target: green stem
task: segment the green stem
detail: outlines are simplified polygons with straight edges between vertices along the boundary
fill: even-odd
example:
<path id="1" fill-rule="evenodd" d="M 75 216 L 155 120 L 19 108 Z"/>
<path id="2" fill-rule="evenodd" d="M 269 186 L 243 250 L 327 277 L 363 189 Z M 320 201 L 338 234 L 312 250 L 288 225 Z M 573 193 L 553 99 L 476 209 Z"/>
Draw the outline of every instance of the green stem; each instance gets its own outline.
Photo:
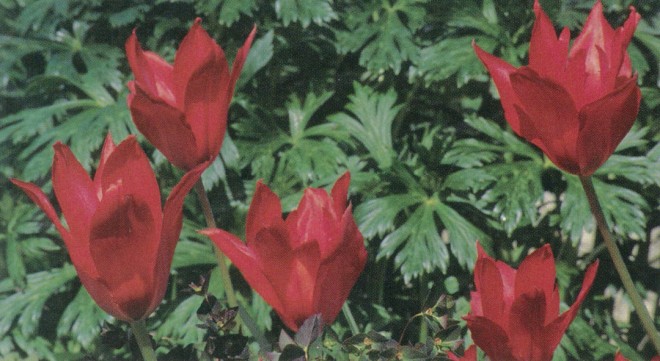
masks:
<path id="1" fill-rule="evenodd" d="M 224 255 L 217 247 L 213 246 L 220 271 L 223 285 L 229 307 L 237 307 L 238 303 L 230 276 L 228 267 L 226 262 L 226 258 Z M 195 185 L 194 187 L 200 201 L 207 225 L 210 228 L 217 228 L 208 196 L 200 179 Z"/>
<path id="2" fill-rule="evenodd" d="M 633 281 L 611 233 L 609 229 L 590 177 L 580 177 L 581 182 L 587 197 L 591 210 L 594 216 L 599 230 L 604 240 L 604 243 L 611 257 L 616 270 L 630 299 L 646 333 L 653 344 L 658 354 L 660 354 L 660 334 L 656 329 L 652 318 L 645 306 L 641 297 L 638 293 L 636 289 Z"/>
<path id="3" fill-rule="evenodd" d="M 347 320 L 350 328 L 353 335 L 355 335 L 359 334 L 359 329 L 357 324 L 348 305 L 348 301 L 346 301 L 342 306 L 342 311 L 344 315 L 344 316 Z"/>
<path id="4" fill-rule="evenodd" d="M 150 337 L 147 332 L 144 319 L 143 320 L 130 323 L 131 328 L 141 353 L 144 361 L 157 361 L 156 355 L 152 346 Z"/>

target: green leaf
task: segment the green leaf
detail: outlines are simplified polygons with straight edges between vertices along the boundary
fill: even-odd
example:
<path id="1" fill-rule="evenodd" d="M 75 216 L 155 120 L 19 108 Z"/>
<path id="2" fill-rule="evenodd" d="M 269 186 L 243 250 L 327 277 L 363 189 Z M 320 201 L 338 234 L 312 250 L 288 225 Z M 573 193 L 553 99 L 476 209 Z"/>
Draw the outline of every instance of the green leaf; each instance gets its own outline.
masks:
<path id="1" fill-rule="evenodd" d="M 204 0 L 195 2 L 195 6 L 198 11 L 207 15 L 217 17 L 218 23 L 229 26 L 238 21 L 243 14 L 249 17 L 253 16 L 253 12 L 258 8 L 257 0 Z"/>
<path id="2" fill-rule="evenodd" d="M 331 5 L 331 1 L 325 0 L 276 0 L 274 5 L 278 18 L 282 20 L 285 27 L 291 23 L 296 22 L 300 22 L 305 29 L 313 22 L 318 25 L 322 25 L 338 18 Z"/>
<path id="3" fill-rule="evenodd" d="M 398 214 L 408 207 L 420 202 L 421 198 L 415 197 L 408 194 L 396 194 L 368 200 L 358 205 L 355 210 L 354 216 L 361 232 L 365 238 L 371 239 L 377 236 L 381 237 L 395 229 L 395 220 Z"/>
<path id="4" fill-rule="evenodd" d="M 109 322 L 112 318 L 100 308 L 94 301 L 84 287 L 81 286 L 76 296 L 67 306 L 59 320 L 57 327 L 57 333 L 58 337 L 63 337 L 72 338 L 83 346 L 87 350 L 93 343 L 101 332 L 101 326 L 104 322 Z"/>
<path id="5" fill-rule="evenodd" d="M 201 323 L 196 313 L 203 300 L 201 296 L 192 295 L 179 303 L 173 311 L 168 313 L 166 317 L 156 330 L 156 338 L 167 338 L 179 345 L 184 345 L 200 343 L 203 339 L 205 331 L 196 326 Z"/>
<path id="6" fill-rule="evenodd" d="M 395 105 L 397 96 L 395 91 L 391 89 L 385 94 L 377 93 L 369 87 L 354 83 L 354 94 L 349 97 L 350 102 L 345 108 L 351 113 L 341 113 L 330 116 L 329 120 L 340 125 L 369 151 L 369 155 L 376 161 L 381 169 L 386 169 L 390 167 L 396 154 L 392 142 L 392 124 L 402 105 Z"/>
<path id="7" fill-rule="evenodd" d="M 371 1 L 364 7 L 356 5 L 352 9 L 348 9 L 345 24 L 348 30 L 336 32 L 338 51 L 342 53 L 354 52 L 362 49 L 359 60 L 360 65 L 365 66 L 372 74 L 376 74 L 387 69 L 392 69 L 396 75 L 400 72 L 403 62 L 410 60 L 415 61 L 419 55 L 419 49 L 414 38 L 415 32 L 423 26 L 426 11 L 421 4 L 423 0 L 397 0 L 392 3 L 385 1 L 380 3 Z"/>
<path id="8" fill-rule="evenodd" d="M 595 177 L 592 177 L 593 184 L 610 228 L 614 233 L 622 237 L 622 240 L 632 239 L 646 239 L 646 211 L 649 205 L 640 194 L 634 191 L 618 185 L 606 183 Z M 567 175 L 566 179 L 568 185 L 560 208 L 561 220 L 560 225 L 562 230 L 576 245 L 582 235 L 583 231 L 594 232 L 595 224 L 580 182 L 577 177 Z"/>
<path id="9" fill-rule="evenodd" d="M 251 47 L 242 69 L 241 73 L 236 85 L 236 89 L 240 89 L 244 86 L 254 77 L 257 72 L 270 62 L 273 56 L 273 45 L 274 31 L 270 30 L 263 36 L 254 41 Z"/>
<path id="10" fill-rule="evenodd" d="M 57 268 L 30 274 L 27 277 L 27 285 L 25 289 L 1 299 L 0 300 L 0 308 L 3 312 L 0 315 L 0 338 L 5 335 L 7 331 L 11 329 L 15 321 L 23 335 L 33 335 L 37 328 L 40 319 L 44 309 L 44 305 L 51 296 L 62 291 L 69 282 L 76 277 L 75 269 L 70 265 L 66 265 L 61 268 Z"/>

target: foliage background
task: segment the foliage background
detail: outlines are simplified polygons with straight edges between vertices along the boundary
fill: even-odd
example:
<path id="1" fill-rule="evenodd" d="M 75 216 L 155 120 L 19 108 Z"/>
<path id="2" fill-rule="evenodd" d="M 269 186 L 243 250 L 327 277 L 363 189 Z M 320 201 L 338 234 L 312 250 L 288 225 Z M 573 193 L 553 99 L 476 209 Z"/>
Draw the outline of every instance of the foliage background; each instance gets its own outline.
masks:
<path id="1" fill-rule="evenodd" d="M 203 176 L 220 226 L 241 236 L 246 212 L 256 180 L 261 178 L 284 199 L 284 209 L 294 208 L 305 186 L 328 186 L 347 169 L 352 172 L 351 197 L 357 222 L 367 241 L 369 263 L 348 301 L 362 331 L 376 330 L 397 340 L 411 316 L 432 305 L 440 294 L 449 294 L 457 301 L 449 316 L 457 320 L 467 313 L 477 238 L 493 255 L 515 265 L 531 249 L 550 242 L 557 258 L 558 284 L 565 301 L 570 305 L 578 292 L 583 268 L 597 257 L 602 261 L 596 283 L 556 354 L 556 359 L 610 359 L 617 348 L 634 361 L 649 358 L 651 351 L 598 237 L 578 180 L 557 170 L 537 149 L 514 135 L 505 123 L 495 89 L 470 47 L 471 41 L 517 65 L 525 64 L 533 16 L 532 1 L 506 0 L 168 0 L 146 1 L 0 0 L 0 340 L 0 360 L 58 360 L 130 358 L 128 350 L 111 350 L 100 340 L 101 324 L 112 320 L 95 306 L 77 279 L 59 237 L 42 213 L 8 182 L 9 176 L 32 181 L 50 190 L 51 145 L 57 140 L 67 143 L 88 170 L 92 170 L 107 130 L 118 140 L 136 132 L 126 107 L 126 82 L 132 78 L 122 47 L 134 27 L 143 46 L 171 60 L 178 44 L 197 15 L 231 59 L 255 23 L 259 31 L 240 79 L 229 117 L 229 131 L 219 158 Z M 660 270 L 660 122 L 660 0 L 603 0 L 607 18 L 618 27 L 628 15 L 628 5 L 634 5 L 643 16 L 629 50 L 644 96 L 636 125 L 609 161 L 595 174 L 595 184 L 637 285 L 655 311 L 658 305 Z M 164 303 L 149 321 L 163 353 L 179 345 L 201 345 L 203 334 L 195 313 L 202 299 L 186 291 L 187 285 L 215 268 L 209 241 L 194 232 L 205 227 L 195 197 L 187 198 L 184 230 L 175 256 L 170 287 Z M 547 0 L 540 3 L 558 26 L 568 26 L 575 37 L 594 1 L 590 0 Z M 235 272 L 244 306 L 265 333 L 274 339 L 283 326 Z M 140 137 L 153 162 L 165 195 L 182 175 Z M 429 332 L 422 322 L 412 322 L 402 339 L 411 343 L 425 340 Z M 346 321 L 341 314 L 332 329 L 343 338 L 349 334 Z M 210 290 L 221 299 L 223 289 L 213 283 Z"/>

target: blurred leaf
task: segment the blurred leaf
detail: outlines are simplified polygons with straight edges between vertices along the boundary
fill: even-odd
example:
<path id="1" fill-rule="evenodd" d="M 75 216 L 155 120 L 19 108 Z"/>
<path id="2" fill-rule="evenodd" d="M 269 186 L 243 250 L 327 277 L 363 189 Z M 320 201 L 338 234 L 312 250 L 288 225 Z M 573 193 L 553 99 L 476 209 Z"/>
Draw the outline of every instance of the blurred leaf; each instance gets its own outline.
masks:
<path id="1" fill-rule="evenodd" d="M 71 337 L 86 349 L 89 349 L 101 331 L 101 326 L 104 321 L 109 322 L 111 317 L 96 305 L 84 287 L 81 286 L 76 296 L 68 305 L 64 311 L 57 325 L 57 335 L 64 338 Z"/>
<path id="2" fill-rule="evenodd" d="M 291 23 L 296 22 L 300 22 L 304 28 L 308 27 L 312 22 L 319 25 L 329 22 L 338 18 L 331 5 L 331 1 L 325 0 L 276 0 L 274 5 L 278 18 L 282 20 L 285 27 Z"/>
<path id="3" fill-rule="evenodd" d="M 0 308 L 3 312 L 0 315 L 0 337 L 6 334 L 11 329 L 14 322 L 17 322 L 18 328 L 22 334 L 27 336 L 33 335 L 36 330 L 43 311 L 45 302 L 54 294 L 62 291 L 66 284 L 76 277 L 76 273 L 74 267 L 68 264 L 60 268 L 55 268 L 51 270 L 34 273 L 27 275 L 27 285 L 25 289 L 0 299 Z"/>
<path id="4" fill-rule="evenodd" d="M 156 329 L 156 338 L 167 338 L 171 340 L 177 345 L 196 344 L 202 342 L 205 331 L 196 326 L 202 323 L 197 316 L 197 311 L 204 298 L 194 295 L 192 295 L 179 303 L 172 311 L 168 313 L 162 324 Z"/>
<path id="5" fill-rule="evenodd" d="M 218 23 L 229 26 L 238 21 L 242 15 L 253 16 L 253 12 L 257 9 L 258 5 L 256 0 L 204 0 L 195 2 L 195 6 L 198 11 L 211 16 L 217 17 Z"/>
<path id="6" fill-rule="evenodd" d="M 273 30 L 269 30 L 266 34 L 254 41 L 251 47 L 242 69 L 240 77 L 239 76 L 236 86 L 236 90 L 240 89 L 244 86 L 254 77 L 256 73 L 270 62 L 273 56 L 273 42 L 274 34 Z"/>

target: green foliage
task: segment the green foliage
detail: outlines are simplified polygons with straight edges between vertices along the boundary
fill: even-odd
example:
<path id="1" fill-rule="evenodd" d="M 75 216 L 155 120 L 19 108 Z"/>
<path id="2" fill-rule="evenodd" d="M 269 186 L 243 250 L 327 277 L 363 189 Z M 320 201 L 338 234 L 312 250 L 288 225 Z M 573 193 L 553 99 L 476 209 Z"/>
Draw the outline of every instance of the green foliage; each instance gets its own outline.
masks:
<path id="1" fill-rule="evenodd" d="M 457 308 L 441 310 L 457 320 L 467 312 L 477 240 L 493 255 L 514 265 L 530 249 L 550 242 L 557 256 L 560 288 L 575 292 L 582 272 L 578 266 L 599 257 L 602 266 L 591 294 L 558 350 L 554 359 L 611 359 L 616 347 L 632 360 L 648 359 L 651 352 L 636 321 L 622 328 L 613 319 L 611 298 L 602 295 L 618 283 L 599 247 L 584 256 L 577 250 L 596 230 L 578 178 L 562 173 L 535 147 L 514 134 L 506 125 L 495 87 L 472 49 L 472 42 L 518 66 L 526 63 L 528 42 L 534 17 L 531 4 L 513 0 L 308 0 L 259 0 L 105 1 L 0 1 L 0 129 L 0 349 L 0 360 L 81 359 L 107 353 L 118 359 L 134 359 L 129 347 L 107 351 L 101 331 L 104 322 L 118 324 L 97 307 L 77 280 L 58 235 L 39 209 L 7 181 L 8 176 L 36 182 L 48 191 L 53 142 L 67 143 L 88 171 L 95 168 L 103 140 L 108 130 L 117 141 L 137 133 L 126 107 L 126 83 L 132 78 L 122 46 L 135 27 L 144 46 L 170 60 L 194 17 L 203 17 L 203 25 L 231 59 L 255 24 L 258 32 L 239 80 L 229 115 L 229 125 L 221 155 L 202 176 L 219 225 L 238 236 L 244 234 L 245 218 L 256 180 L 261 179 L 282 197 L 285 213 L 295 207 L 305 186 L 330 186 L 346 169 L 351 171 L 350 198 L 354 215 L 368 247 L 369 263 L 351 296 L 350 305 L 361 334 L 352 338 L 346 318 L 342 314 L 317 343 L 289 344 L 287 353 L 294 356 L 306 348 L 311 354 L 348 360 L 391 355 L 401 338 L 411 346 L 399 355 L 404 358 L 430 359 L 457 345 L 435 344 L 430 336 L 437 330 L 413 317 L 428 306 L 424 302 L 442 290 L 457 298 Z M 650 231 L 658 226 L 660 178 L 660 128 L 658 124 L 660 53 L 657 1 L 604 1 L 605 15 L 614 26 L 625 20 L 631 4 L 643 15 L 629 51 L 644 96 L 637 123 L 608 161 L 593 176 L 594 185 L 635 280 L 650 290 L 658 272 L 646 260 Z M 186 198 L 183 232 L 174 257 L 172 275 L 165 302 L 148 321 L 162 356 L 191 344 L 193 358 L 202 354 L 207 335 L 196 313 L 203 298 L 188 291 L 188 284 L 211 273 L 209 292 L 225 302 L 210 241 L 196 231 L 206 227 L 195 195 Z M 276 340 L 283 326 L 272 311 L 232 267 L 241 307 L 267 341 Z M 540 1 L 557 26 L 568 26 L 575 37 L 594 0 Z M 181 176 L 150 144 L 142 142 L 152 160 L 165 196 Z M 260 341 L 246 344 L 251 352 L 284 351 Z M 451 340 L 467 336 L 462 329 L 454 328 Z"/>

